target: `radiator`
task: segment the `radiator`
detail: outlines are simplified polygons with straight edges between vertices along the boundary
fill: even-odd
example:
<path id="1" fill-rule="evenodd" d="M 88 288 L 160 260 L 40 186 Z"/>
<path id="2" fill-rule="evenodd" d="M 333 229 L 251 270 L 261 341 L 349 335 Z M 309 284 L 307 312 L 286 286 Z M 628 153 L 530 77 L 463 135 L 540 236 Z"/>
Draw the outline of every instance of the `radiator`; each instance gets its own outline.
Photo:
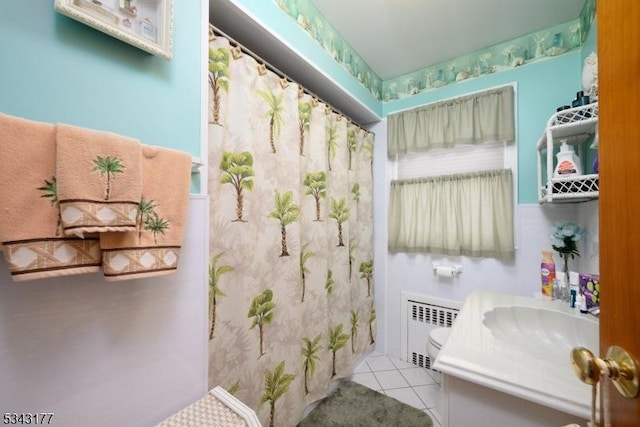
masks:
<path id="1" fill-rule="evenodd" d="M 432 363 L 427 353 L 426 346 L 430 331 L 438 327 L 452 327 L 462 304 L 458 302 L 420 295 L 402 292 L 402 320 L 401 343 L 404 360 L 420 367 L 431 369 Z"/>

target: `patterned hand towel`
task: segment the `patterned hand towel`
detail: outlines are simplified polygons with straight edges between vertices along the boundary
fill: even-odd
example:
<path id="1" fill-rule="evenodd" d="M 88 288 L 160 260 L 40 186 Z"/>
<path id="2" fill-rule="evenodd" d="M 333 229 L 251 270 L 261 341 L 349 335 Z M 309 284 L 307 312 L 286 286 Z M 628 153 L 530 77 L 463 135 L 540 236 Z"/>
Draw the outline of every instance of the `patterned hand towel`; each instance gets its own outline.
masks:
<path id="1" fill-rule="evenodd" d="M 57 130 L 57 172 L 58 194 L 63 230 L 66 235 L 77 235 L 81 237 L 86 233 L 98 233 L 110 231 L 122 232 L 135 230 L 136 224 L 137 205 L 141 196 L 140 144 L 137 140 L 112 133 L 82 128 L 58 123 Z"/>
<path id="2" fill-rule="evenodd" d="M 137 230 L 133 232 L 121 233 L 104 233 L 100 235 L 100 243 L 103 250 L 103 271 L 106 281 L 116 281 L 137 278 L 156 276 L 172 273 L 176 270 L 183 238 L 187 212 L 191 172 L 191 155 L 180 151 L 150 146 L 141 144 L 143 185 L 142 198 L 138 201 Z"/>
<path id="3" fill-rule="evenodd" d="M 59 216 L 56 173 L 56 125 L 33 121 L 7 115 L 0 114 L 0 241 L 12 277 L 16 282 L 49 277 L 96 272 L 100 271 L 101 255 L 98 238 L 80 239 L 63 235 Z"/>

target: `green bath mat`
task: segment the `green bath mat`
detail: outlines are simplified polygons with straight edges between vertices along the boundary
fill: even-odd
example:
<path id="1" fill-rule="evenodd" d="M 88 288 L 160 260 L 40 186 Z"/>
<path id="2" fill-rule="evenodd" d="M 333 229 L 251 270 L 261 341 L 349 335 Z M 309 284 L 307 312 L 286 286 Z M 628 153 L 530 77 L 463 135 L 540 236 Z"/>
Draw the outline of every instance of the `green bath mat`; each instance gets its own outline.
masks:
<path id="1" fill-rule="evenodd" d="M 395 427 L 399 426 L 408 427 L 432 427 L 433 423 L 430 417 L 422 411 L 412 407 L 397 400 L 360 385 L 351 381 L 344 381 L 332 394 L 327 397 L 304 419 L 299 423 L 297 427 Z"/>

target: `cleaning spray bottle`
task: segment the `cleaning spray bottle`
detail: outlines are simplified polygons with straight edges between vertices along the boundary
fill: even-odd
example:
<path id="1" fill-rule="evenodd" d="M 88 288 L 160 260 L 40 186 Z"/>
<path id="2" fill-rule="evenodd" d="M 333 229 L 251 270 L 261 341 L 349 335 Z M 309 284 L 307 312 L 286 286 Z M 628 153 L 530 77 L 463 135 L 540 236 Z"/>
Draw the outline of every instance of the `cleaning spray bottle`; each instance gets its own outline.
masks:
<path id="1" fill-rule="evenodd" d="M 568 145 L 566 139 L 562 139 L 561 142 L 560 151 L 556 154 L 557 160 L 557 164 L 554 173 L 554 177 L 564 177 L 582 175 L 581 163 L 579 158 L 575 152 L 573 146 Z"/>
<path id="2" fill-rule="evenodd" d="M 550 251 L 542 251 L 541 270 L 541 292 L 544 297 L 552 297 L 553 284 L 556 276 L 555 269 L 555 264 L 553 258 L 553 253 Z"/>

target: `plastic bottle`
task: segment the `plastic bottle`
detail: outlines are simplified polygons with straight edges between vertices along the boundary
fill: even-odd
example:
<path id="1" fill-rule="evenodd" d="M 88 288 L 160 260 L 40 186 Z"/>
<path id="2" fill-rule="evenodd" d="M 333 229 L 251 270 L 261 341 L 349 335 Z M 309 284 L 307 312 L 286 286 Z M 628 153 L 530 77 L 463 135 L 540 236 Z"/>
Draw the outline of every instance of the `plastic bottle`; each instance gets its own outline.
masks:
<path id="1" fill-rule="evenodd" d="M 569 273 L 569 279 L 570 299 L 569 304 L 571 308 L 578 308 L 577 304 L 579 293 L 579 273 L 571 271 Z"/>
<path id="2" fill-rule="evenodd" d="M 556 154 L 557 160 L 557 164 L 554 173 L 554 177 L 565 177 L 578 175 L 582 175 L 582 172 L 580 164 L 580 160 L 576 154 L 572 146 L 569 146 L 565 140 L 561 140 L 561 144 L 560 151 Z"/>
<path id="3" fill-rule="evenodd" d="M 568 301 L 569 297 L 568 286 L 566 275 L 563 271 L 556 271 L 556 279 L 555 281 L 557 285 L 557 296 L 553 299 L 559 299 L 564 301 Z"/>
<path id="4" fill-rule="evenodd" d="M 577 295 L 576 307 L 580 312 L 581 313 L 585 314 L 588 312 L 586 302 L 586 298 L 583 292 L 580 289 L 578 296 Z"/>
<path id="5" fill-rule="evenodd" d="M 553 252 L 549 251 L 542 251 L 541 270 L 541 292 L 543 296 L 550 297 L 552 296 L 553 286 L 554 280 L 556 276 L 555 273 L 555 264 L 553 258 Z"/>

